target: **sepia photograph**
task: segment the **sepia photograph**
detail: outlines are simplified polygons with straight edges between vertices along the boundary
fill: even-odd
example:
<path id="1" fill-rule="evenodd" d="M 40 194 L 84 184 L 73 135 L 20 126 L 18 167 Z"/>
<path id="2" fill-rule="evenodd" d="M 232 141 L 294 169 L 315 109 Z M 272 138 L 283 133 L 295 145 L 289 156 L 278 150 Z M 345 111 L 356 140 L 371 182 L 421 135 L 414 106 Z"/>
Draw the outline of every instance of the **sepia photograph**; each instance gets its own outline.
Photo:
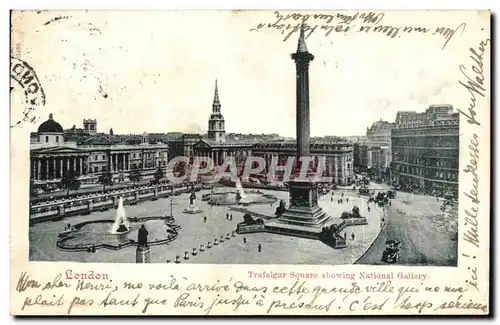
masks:
<path id="1" fill-rule="evenodd" d="M 479 147 L 486 148 L 489 138 L 480 138 L 470 128 L 489 126 L 489 115 L 474 111 L 474 105 L 489 99 L 489 78 L 482 66 L 489 63 L 489 13 L 427 11 L 425 21 L 415 12 L 350 11 L 336 12 L 247 11 L 194 11 L 14 10 L 11 14 L 11 89 L 11 129 L 19 135 L 11 143 L 18 158 L 13 177 L 26 197 L 19 214 L 11 216 L 17 231 L 24 233 L 29 263 L 56 262 L 92 263 L 84 275 L 65 266 L 61 279 L 109 279 L 98 265 L 155 264 L 171 269 L 197 264 L 206 266 L 246 265 L 246 280 L 317 279 L 392 281 L 438 281 L 421 267 L 441 267 L 458 272 L 460 256 L 459 244 L 477 248 L 485 243 L 479 236 L 477 220 L 481 195 L 478 186 L 479 164 L 486 163 L 486 151 L 479 160 Z M 302 265 L 322 268 L 294 269 Z M 281 306 L 273 302 L 268 311 Z M 17 219 L 29 219 L 20 226 Z"/>

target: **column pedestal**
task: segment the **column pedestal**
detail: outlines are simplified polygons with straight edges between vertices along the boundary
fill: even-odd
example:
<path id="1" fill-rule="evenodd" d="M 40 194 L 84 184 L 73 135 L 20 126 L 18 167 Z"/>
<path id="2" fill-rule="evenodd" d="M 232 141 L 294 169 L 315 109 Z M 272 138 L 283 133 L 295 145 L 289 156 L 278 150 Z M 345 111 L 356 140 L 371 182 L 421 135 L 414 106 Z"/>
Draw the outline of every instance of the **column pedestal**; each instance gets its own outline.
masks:
<path id="1" fill-rule="evenodd" d="M 150 254 L 150 250 L 149 246 L 145 245 L 143 246 L 138 246 L 136 250 L 136 263 L 150 263 L 151 261 Z"/>
<path id="2" fill-rule="evenodd" d="M 329 216 L 318 206 L 318 192 L 317 183 L 310 181 L 289 181 L 290 202 L 290 206 L 277 220 L 278 223 L 286 224 L 304 227 L 311 227 L 320 230 L 328 220 Z"/>

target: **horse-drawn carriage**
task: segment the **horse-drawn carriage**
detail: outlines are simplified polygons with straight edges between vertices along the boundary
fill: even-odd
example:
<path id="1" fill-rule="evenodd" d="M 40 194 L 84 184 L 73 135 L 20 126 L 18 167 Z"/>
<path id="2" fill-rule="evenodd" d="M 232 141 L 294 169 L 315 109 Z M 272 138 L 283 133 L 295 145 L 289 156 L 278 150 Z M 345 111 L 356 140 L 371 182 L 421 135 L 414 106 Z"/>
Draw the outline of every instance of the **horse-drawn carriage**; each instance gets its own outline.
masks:
<path id="1" fill-rule="evenodd" d="M 401 243 L 398 239 L 394 239 L 390 240 L 388 238 L 385 243 L 385 249 L 383 253 L 382 260 L 384 262 L 393 264 L 399 262 L 400 257 L 400 253 Z"/>

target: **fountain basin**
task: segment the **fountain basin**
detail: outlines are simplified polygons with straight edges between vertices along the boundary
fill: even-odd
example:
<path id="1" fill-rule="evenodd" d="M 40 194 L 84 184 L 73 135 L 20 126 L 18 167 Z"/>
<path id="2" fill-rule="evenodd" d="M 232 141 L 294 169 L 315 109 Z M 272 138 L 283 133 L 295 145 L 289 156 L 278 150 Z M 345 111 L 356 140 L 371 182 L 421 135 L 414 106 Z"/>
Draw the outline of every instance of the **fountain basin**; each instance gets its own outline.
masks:
<path id="1" fill-rule="evenodd" d="M 125 226 L 126 225 L 123 224 L 119 225 L 118 229 L 117 229 L 113 232 L 110 233 L 116 235 L 120 234 L 124 234 L 130 232 L 130 228 Z"/>
<path id="2" fill-rule="evenodd" d="M 190 214 L 198 214 L 204 212 L 196 206 L 191 206 L 183 210 L 183 213 Z"/>
<path id="3" fill-rule="evenodd" d="M 94 247 L 97 249 L 119 250 L 131 246 L 137 246 L 137 231 L 143 223 L 149 231 L 148 240 L 148 245 L 151 246 L 168 244 L 177 238 L 180 226 L 175 225 L 172 218 L 165 218 L 165 216 L 151 216 L 147 217 L 137 217 L 128 220 L 130 227 L 125 233 L 109 233 L 109 226 L 113 224 L 116 220 L 99 220 L 87 221 L 73 225 L 75 230 L 69 233 L 65 232 L 59 233 L 56 245 L 59 250 L 72 252 L 81 251 L 87 251 L 89 247 Z"/>
<path id="4" fill-rule="evenodd" d="M 270 194 L 265 194 L 257 190 L 253 191 L 245 191 L 244 195 L 240 195 L 238 191 L 223 191 L 204 194 L 202 197 L 202 201 L 206 201 L 210 205 L 241 205 L 246 206 L 256 204 L 268 204 L 275 203 L 278 199 L 274 196 Z"/>

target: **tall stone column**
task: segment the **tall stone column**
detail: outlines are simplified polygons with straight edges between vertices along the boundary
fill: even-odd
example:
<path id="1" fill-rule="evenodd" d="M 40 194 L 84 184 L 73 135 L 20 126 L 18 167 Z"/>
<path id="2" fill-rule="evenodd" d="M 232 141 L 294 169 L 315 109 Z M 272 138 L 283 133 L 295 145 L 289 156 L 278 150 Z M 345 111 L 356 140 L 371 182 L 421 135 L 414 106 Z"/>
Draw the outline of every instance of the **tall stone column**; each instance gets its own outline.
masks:
<path id="1" fill-rule="evenodd" d="M 125 153 L 122 153 L 121 155 L 122 161 L 121 170 L 124 171 L 125 169 Z"/>
<path id="2" fill-rule="evenodd" d="M 41 159 L 39 158 L 37 158 L 37 180 L 40 180 L 41 178 Z"/>
<path id="3" fill-rule="evenodd" d="M 76 172 L 77 170 L 77 163 L 76 165 L 77 161 L 76 163 L 77 158 L 76 157 L 72 157 L 73 163 L 73 171 Z"/>
<path id="4" fill-rule="evenodd" d="M 310 127 L 309 122 L 310 118 L 309 109 L 309 63 L 315 58 L 312 54 L 308 52 L 305 41 L 304 32 L 304 28 L 301 28 L 297 52 L 292 54 L 292 58 L 295 62 L 296 68 L 296 127 L 297 149 L 297 158 L 310 155 Z"/>
<path id="5" fill-rule="evenodd" d="M 66 171 L 69 171 L 70 167 L 70 157 L 66 157 Z"/>
<path id="6" fill-rule="evenodd" d="M 59 174 L 61 175 L 61 179 L 64 175 L 63 167 L 64 157 L 60 157 L 59 160 Z"/>
<path id="7" fill-rule="evenodd" d="M 83 157 L 79 157 L 79 175 L 82 176 L 83 174 L 83 161 L 84 161 Z"/>

